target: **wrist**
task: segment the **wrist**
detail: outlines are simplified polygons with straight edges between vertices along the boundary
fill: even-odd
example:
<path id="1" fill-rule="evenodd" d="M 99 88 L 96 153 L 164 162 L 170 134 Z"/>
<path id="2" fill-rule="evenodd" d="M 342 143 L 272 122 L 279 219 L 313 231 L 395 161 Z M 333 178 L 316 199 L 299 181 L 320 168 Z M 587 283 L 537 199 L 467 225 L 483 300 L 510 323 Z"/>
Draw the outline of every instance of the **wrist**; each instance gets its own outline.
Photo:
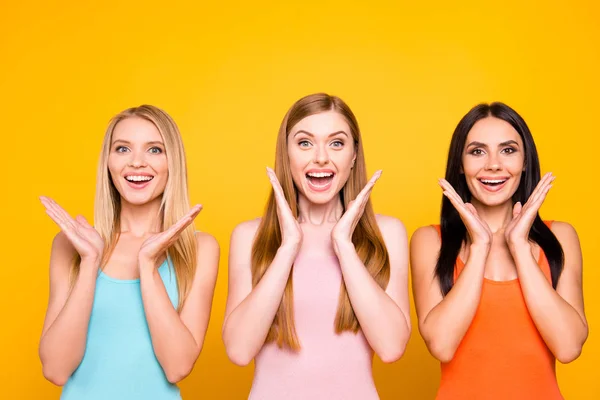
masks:
<path id="1" fill-rule="evenodd" d="M 469 247 L 469 254 L 477 255 L 481 255 L 482 256 L 487 257 L 491 248 L 491 243 L 471 243 Z"/>
<path id="2" fill-rule="evenodd" d="M 80 264 L 80 270 L 93 270 L 97 271 L 99 269 L 101 261 L 101 257 L 87 257 L 85 258 L 81 258 Z"/>
<path id="3" fill-rule="evenodd" d="M 285 242 L 282 242 L 278 250 L 278 252 L 295 256 L 299 251 L 301 247 L 301 241 L 289 241 Z"/>
<path id="4" fill-rule="evenodd" d="M 355 251 L 356 250 L 354 244 L 351 240 L 347 239 L 333 239 L 333 247 L 335 252 L 338 257 L 342 254 L 350 253 Z"/>
<path id="5" fill-rule="evenodd" d="M 508 244 L 509 250 L 513 256 L 523 253 L 523 254 L 527 254 L 531 252 L 531 244 L 526 240 L 519 240 L 517 241 L 509 241 Z"/>

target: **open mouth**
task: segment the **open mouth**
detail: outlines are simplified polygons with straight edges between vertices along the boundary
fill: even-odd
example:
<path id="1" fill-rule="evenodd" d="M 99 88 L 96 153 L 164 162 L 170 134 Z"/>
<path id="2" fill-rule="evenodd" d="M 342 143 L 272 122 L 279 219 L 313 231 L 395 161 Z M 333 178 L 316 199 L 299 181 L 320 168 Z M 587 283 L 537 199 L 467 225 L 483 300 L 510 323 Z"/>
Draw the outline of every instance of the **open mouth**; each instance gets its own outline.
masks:
<path id="1" fill-rule="evenodd" d="M 129 175 L 125 176 L 125 180 L 131 185 L 135 187 L 142 187 L 149 183 L 154 177 L 155 176 L 145 175 Z"/>
<path id="2" fill-rule="evenodd" d="M 496 191 L 501 189 L 508 180 L 509 178 L 488 179 L 478 178 L 479 182 L 487 189 L 491 191 Z"/>
<path id="3" fill-rule="evenodd" d="M 306 174 L 306 178 L 310 188 L 316 191 L 324 191 L 330 188 L 332 182 L 335 175 L 332 171 L 311 171 Z"/>

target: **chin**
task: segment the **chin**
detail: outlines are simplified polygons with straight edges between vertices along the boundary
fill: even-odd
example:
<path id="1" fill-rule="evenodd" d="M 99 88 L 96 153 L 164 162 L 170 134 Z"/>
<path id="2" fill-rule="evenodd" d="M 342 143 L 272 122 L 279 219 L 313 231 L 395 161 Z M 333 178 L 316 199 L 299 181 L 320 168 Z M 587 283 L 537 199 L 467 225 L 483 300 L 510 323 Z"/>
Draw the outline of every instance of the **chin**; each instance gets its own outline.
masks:
<path id="1" fill-rule="evenodd" d="M 316 192 L 306 188 L 302 188 L 301 193 L 309 202 L 313 204 L 320 205 L 326 204 L 330 202 L 337 196 L 339 196 L 339 190 L 335 191 L 333 190 L 329 190 L 325 192 Z"/>
<path id="2" fill-rule="evenodd" d="M 141 193 L 120 193 L 122 200 L 132 205 L 141 206 L 149 203 L 157 199 L 160 196 L 152 196 L 152 193 L 145 194 Z"/>

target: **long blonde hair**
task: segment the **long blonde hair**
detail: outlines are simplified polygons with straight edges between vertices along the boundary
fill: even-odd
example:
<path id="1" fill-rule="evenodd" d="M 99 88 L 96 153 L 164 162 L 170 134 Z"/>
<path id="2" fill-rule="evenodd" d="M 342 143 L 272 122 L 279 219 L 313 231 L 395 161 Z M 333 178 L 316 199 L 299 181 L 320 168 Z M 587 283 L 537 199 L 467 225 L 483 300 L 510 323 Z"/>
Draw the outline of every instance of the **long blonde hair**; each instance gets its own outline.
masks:
<path id="1" fill-rule="evenodd" d="M 298 217 L 297 190 L 293 182 L 287 146 L 289 132 L 299 121 L 308 116 L 328 111 L 334 111 L 340 114 L 348 123 L 354 142 L 356 153 L 356 159 L 348 180 L 339 194 L 345 211 L 350 201 L 355 199 L 367 182 L 366 168 L 361 137 L 357 121 L 351 110 L 340 98 L 322 93 L 317 93 L 305 97 L 297 101 L 289 110 L 282 121 L 277 138 L 276 149 L 275 172 L 294 216 Z M 352 241 L 360 258 L 371 275 L 381 288 L 386 288 L 389 280 L 390 272 L 389 256 L 375 218 L 370 199 L 352 235 Z M 264 214 L 253 243 L 251 260 L 252 282 L 255 287 L 271 264 L 282 241 L 276 203 L 273 191 L 271 191 Z M 298 350 L 300 345 L 295 329 L 293 303 L 293 288 L 292 275 L 290 273 L 281 302 L 267 337 L 266 342 L 275 341 L 279 347 L 287 347 L 293 350 Z M 346 331 L 357 332 L 360 327 L 351 305 L 344 282 L 341 283 L 339 303 L 334 325 L 336 334 Z"/>
<path id="2" fill-rule="evenodd" d="M 124 110 L 112 118 L 107 128 L 104 138 L 98 166 L 96 192 L 94 210 L 94 226 L 106 243 L 101 268 L 105 266 L 119 238 L 120 228 L 121 197 L 113 183 L 108 168 L 108 159 L 110 153 L 113 133 L 118 123 L 129 118 L 140 118 L 153 123 L 158 130 L 164 142 L 168 166 L 168 180 L 161 200 L 160 213 L 162 220 L 162 229 L 166 230 L 184 216 L 189 210 L 186 158 L 181 136 L 174 120 L 164 111 L 148 104 Z M 176 275 L 179 298 L 178 310 L 180 311 L 190 289 L 196 267 L 196 244 L 194 228 L 192 224 L 183 231 L 178 239 L 167 251 L 168 255 L 172 262 Z M 79 258 L 74 262 L 71 272 L 71 278 L 75 277 L 79 271 Z"/>

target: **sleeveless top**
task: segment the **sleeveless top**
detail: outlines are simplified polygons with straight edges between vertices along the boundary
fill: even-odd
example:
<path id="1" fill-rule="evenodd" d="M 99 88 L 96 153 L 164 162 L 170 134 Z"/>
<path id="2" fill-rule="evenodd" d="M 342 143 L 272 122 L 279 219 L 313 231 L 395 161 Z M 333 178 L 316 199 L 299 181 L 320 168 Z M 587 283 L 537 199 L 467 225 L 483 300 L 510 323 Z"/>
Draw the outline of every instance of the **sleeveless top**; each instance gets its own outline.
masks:
<path id="1" fill-rule="evenodd" d="M 249 399 L 254 400 L 370 400 L 379 399 L 372 376 L 372 365 L 373 351 L 361 331 L 336 334 L 334 324 L 338 305 L 342 274 L 338 260 L 333 251 L 329 240 L 328 251 L 310 251 L 310 249 L 323 248 L 322 238 L 317 238 L 305 235 L 302 248 L 295 261 L 292 272 L 295 327 L 301 347 L 297 353 L 286 348 L 279 349 L 276 343 L 266 343 L 255 358 L 255 369 L 252 387 Z M 311 246 L 311 242 L 321 241 L 315 246 Z"/>
<path id="2" fill-rule="evenodd" d="M 536 327 L 528 311 L 518 278 L 507 281 L 495 281 L 484 278 L 480 300 L 477 310 L 472 322 L 450 362 L 441 364 L 441 381 L 436 400 L 454 399 L 467 400 L 473 399 L 482 400 L 562 400 L 555 373 L 555 358 L 548 348 Z M 551 281 L 550 267 L 544 252 L 540 249 L 538 265 L 550 283 Z M 456 280 L 464 266 L 459 256 L 456 262 L 454 280 Z"/>
<path id="3" fill-rule="evenodd" d="M 181 399 L 178 387 L 168 382 L 162 368 L 155 356 L 143 306 L 139 279 L 131 280 L 114 279 L 99 271 L 97 279 L 93 305 L 89 323 L 85 353 L 81 363 L 63 388 L 61 400 L 146 400 L 151 399 L 162 400 Z M 178 303 L 177 281 L 173 267 L 167 259 L 158 269 L 172 304 L 175 308 Z"/>

